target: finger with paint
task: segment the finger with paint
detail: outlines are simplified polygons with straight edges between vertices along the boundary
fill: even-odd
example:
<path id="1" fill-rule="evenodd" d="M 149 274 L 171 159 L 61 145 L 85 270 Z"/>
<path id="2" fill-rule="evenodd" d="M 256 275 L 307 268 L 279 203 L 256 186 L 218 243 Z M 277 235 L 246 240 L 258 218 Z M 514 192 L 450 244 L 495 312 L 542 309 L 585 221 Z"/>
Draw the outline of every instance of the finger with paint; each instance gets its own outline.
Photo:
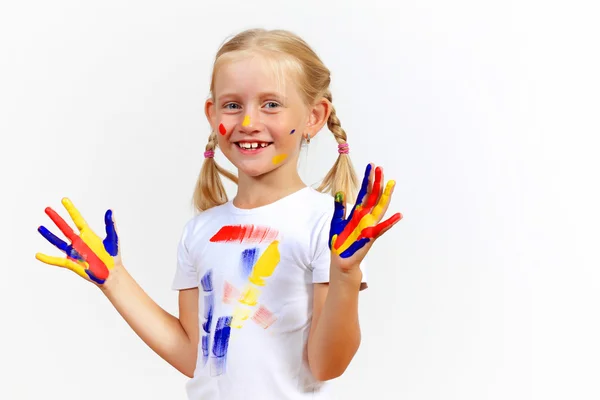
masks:
<path id="1" fill-rule="evenodd" d="M 374 181 L 371 188 L 369 183 L 372 167 L 369 163 L 366 170 L 356 202 L 348 218 L 345 218 L 345 201 L 343 193 L 339 192 L 335 195 L 334 212 L 330 227 L 329 246 L 332 251 L 344 258 L 350 257 L 357 251 L 366 245 L 369 241 L 377 239 L 402 218 L 402 213 L 397 213 L 385 221 L 380 222 L 388 207 L 395 184 L 393 180 L 388 182 L 382 192 L 383 172 L 380 167 L 376 167 Z"/>
<path id="2" fill-rule="evenodd" d="M 49 242 L 66 254 L 66 258 L 54 257 L 39 253 L 36 254 L 36 258 L 44 263 L 69 269 L 86 279 L 91 280 L 99 284 L 103 284 L 114 266 L 114 257 L 118 255 L 118 238 L 112 216 L 112 211 L 108 210 L 105 215 L 106 237 L 103 241 L 94 233 L 69 199 L 65 198 L 62 202 L 80 232 L 78 236 L 72 229 L 52 208 L 48 207 L 45 212 L 71 242 L 69 245 L 41 225 L 38 230 Z"/>

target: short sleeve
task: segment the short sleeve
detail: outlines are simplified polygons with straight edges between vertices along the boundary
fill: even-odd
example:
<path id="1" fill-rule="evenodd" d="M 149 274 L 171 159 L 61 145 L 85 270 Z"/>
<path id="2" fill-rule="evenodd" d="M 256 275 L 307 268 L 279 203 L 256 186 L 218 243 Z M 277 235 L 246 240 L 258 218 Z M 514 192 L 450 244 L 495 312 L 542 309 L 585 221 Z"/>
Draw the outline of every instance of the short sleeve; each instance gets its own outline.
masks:
<path id="1" fill-rule="evenodd" d="M 313 276 L 313 283 L 328 283 L 330 278 L 331 252 L 329 245 L 329 234 L 332 214 L 327 214 L 320 219 L 316 227 L 314 237 L 316 250 L 315 255 L 311 264 Z M 360 266 L 362 273 L 361 290 L 366 289 L 367 287 L 367 277 L 368 253 Z"/>
<path id="2" fill-rule="evenodd" d="M 172 285 L 172 290 L 180 290 L 198 287 L 199 283 L 198 272 L 191 257 L 188 245 L 191 238 L 192 228 L 192 221 L 189 221 L 185 226 L 178 245 L 177 254 L 177 265 L 175 274 Z"/>

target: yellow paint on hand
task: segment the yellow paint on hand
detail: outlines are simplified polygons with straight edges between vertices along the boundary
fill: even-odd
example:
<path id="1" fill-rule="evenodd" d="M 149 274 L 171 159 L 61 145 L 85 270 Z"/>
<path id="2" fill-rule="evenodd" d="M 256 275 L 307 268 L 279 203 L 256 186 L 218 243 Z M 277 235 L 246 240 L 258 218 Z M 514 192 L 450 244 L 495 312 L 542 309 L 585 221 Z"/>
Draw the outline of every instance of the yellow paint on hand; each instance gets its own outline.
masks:
<path id="1" fill-rule="evenodd" d="M 258 302 L 258 298 L 260 295 L 260 290 L 253 286 L 249 284 L 247 286 L 242 293 L 239 300 L 240 303 L 245 304 L 251 306 L 255 306 Z"/>
<path id="2" fill-rule="evenodd" d="M 386 187 L 377 204 L 373 209 L 371 213 L 365 215 L 356 227 L 343 243 L 337 250 L 337 254 L 340 254 L 350 247 L 358 238 L 364 229 L 370 227 L 375 226 L 383 212 L 388 205 L 390 200 L 392 190 L 396 182 L 392 180 L 387 183 Z"/>
<path id="3" fill-rule="evenodd" d="M 287 154 L 279 154 L 281 155 L 276 155 L 272 160 L 273 164 L 278 164 L 285 160 L 287 158 Z"/>
<path id="4" fill-rule="evenodd" d="M 81 262 L 76 262 L 70 259 L 62 257 L 54 257 L 46 255 L 41 253 L 37 253 L 35 258 L 46 264 L 52 265 L 68 269 L 76 273 L 83 278 L 89 280 L 89 277 L 85 271 L 88 267 L 87 263 Z"/>
<path id="5" fill-rule="evenodd" d="M 94 233 L 82 216 L 81 214 L 71 201 L 67 198 L 63 198 L 62 203 L 80 232 L 79 236 L 100 259 L 110 272 L 114 267 L 114 259 L 105 249 L 102 239 Z"/>
<path id="6" fill-rule="evenodd" d="M 250 282 L 258 286 L 265 286 L 264 278 L 271 276 L 280 261 L 280 254 L 278 249 L 279 241 L 273 241 L 265 250 L 255 265 L 249 278 Z"/>
<path id="7" fill-rule="evenodd" d="M 245 127 L 249 126 L 250 124 L 250 117 L 247 115 L 246 115 L 242 123 L 242 126 Z"/>
<path id="8" fill-rule="evenodd" d="M 395 186 L 395 180 L 390 180 L 387 184 L 384 191 L 377 204 L 372 211 L 372 215 L 376 218 L 380 218 L 382 216 L 383 212 L 389 203 L 393 187 Z"/>

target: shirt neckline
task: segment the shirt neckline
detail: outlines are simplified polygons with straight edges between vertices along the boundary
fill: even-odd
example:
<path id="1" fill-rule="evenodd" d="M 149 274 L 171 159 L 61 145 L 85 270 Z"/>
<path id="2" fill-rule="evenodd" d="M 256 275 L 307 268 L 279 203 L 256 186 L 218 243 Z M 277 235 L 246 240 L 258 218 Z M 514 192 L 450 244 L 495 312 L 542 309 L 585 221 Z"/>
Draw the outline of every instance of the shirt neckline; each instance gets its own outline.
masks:
<path id="1" fill-rule="evenodd" d="M 295 198 L 300 196 L 304 193 L 310 192 L 316 190 L 308 185 L 271 203 L 265 205 L 247 209 L 240 208 L 236 207 L 233 203 L 233 199 L 228 201 L 226 205 L 230 212 L 235 214 L 248 215 L 261 213 L 283 205 L 287 203 Z"/>

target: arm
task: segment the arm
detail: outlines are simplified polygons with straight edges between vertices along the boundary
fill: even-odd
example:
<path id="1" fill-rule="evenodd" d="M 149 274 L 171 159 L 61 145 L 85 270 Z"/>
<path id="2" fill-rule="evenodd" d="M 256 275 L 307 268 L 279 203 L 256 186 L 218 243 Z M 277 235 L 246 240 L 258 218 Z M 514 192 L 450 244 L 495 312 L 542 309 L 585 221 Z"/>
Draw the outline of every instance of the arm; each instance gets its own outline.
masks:
<path id="1" fill-rule="evenodd" d="M 311 329 L 308 341 L 308 361 L 311 370 L 316 379 L 323 381 L 339 377 L 347 368 L 359 347 L 361 338 L 360 328 L 358 318 L 358 297 L 361 285 L 362 274 L 359 270 L 350 274 L 342 272 L 336 272 L 332 268 L 330 284 L 320 283 L 314 285 L 313 315 Z"/>
<path id="2" fill-rule="evenodd" d="M 193 377 L 197 355 L 198 331 L 198 288 L 180 291 L 179 300 L 179 318 L 168 313 L 154 302 L 128 273 L 122 263 L 120 252 L 120 244 L 111 209 L 105 213 L 106 239 L 103 240 L 94 233 L 70 200 L 64 197 L 62 202 L 79 231 L 79 235 L 50 207 L 46 207 L 46 213 L 69 240 L 71 245 L 57 237 L 42 225 L 37 229 L 49 242 L 66 254 L 66 259 L 37 253 L 36 258 L 44 263 L 70 269 L 86 280 L 98 286 L 116 309 L 140 338 L 154 351 L 178 370 L 189 377 Z"/>
<path id="3" fill-rule="evenodd" d="M 329 287 L 325 284 L 317 284 L 314 289 L 313 318 L 308 344 L 308 361 L 313 375 L 320 380 L 329 380 L 340 376 L 346 369 L 360 345 L 361 336 L 358 318 L 358 295 L 361 288 L 362 273 L 359 266 L 372 245 L 374 241 L 388 230 L 403 217 L 398 212 L 384 222 L 380 222 L 388 207 L 395 183 L 390 180 L 383 191 L 383 173 L 380 167 L 375 168 L 373 181 L 372 167 L 370 163 L 366 169 L 356 203 L 347 219 L 346 219 L 344 194 L 340 192 L 336 193 L 334 212 L 331 222 L 328 242 L 331 255 Z"/>
<path id="4" fill-rule="evenodd" d="M 131 276 L 123 266 L 116 266 L 111 272 L 104 285 L 99 286 L 108 299 L 119 313 L 140 338 L 156 353 L 175 368 L 188 377 L 193 377 L 196 364 L 198 340 L 198 288 L 179 291 L 179 319 L 163 309 L 149 297 Z"/>

